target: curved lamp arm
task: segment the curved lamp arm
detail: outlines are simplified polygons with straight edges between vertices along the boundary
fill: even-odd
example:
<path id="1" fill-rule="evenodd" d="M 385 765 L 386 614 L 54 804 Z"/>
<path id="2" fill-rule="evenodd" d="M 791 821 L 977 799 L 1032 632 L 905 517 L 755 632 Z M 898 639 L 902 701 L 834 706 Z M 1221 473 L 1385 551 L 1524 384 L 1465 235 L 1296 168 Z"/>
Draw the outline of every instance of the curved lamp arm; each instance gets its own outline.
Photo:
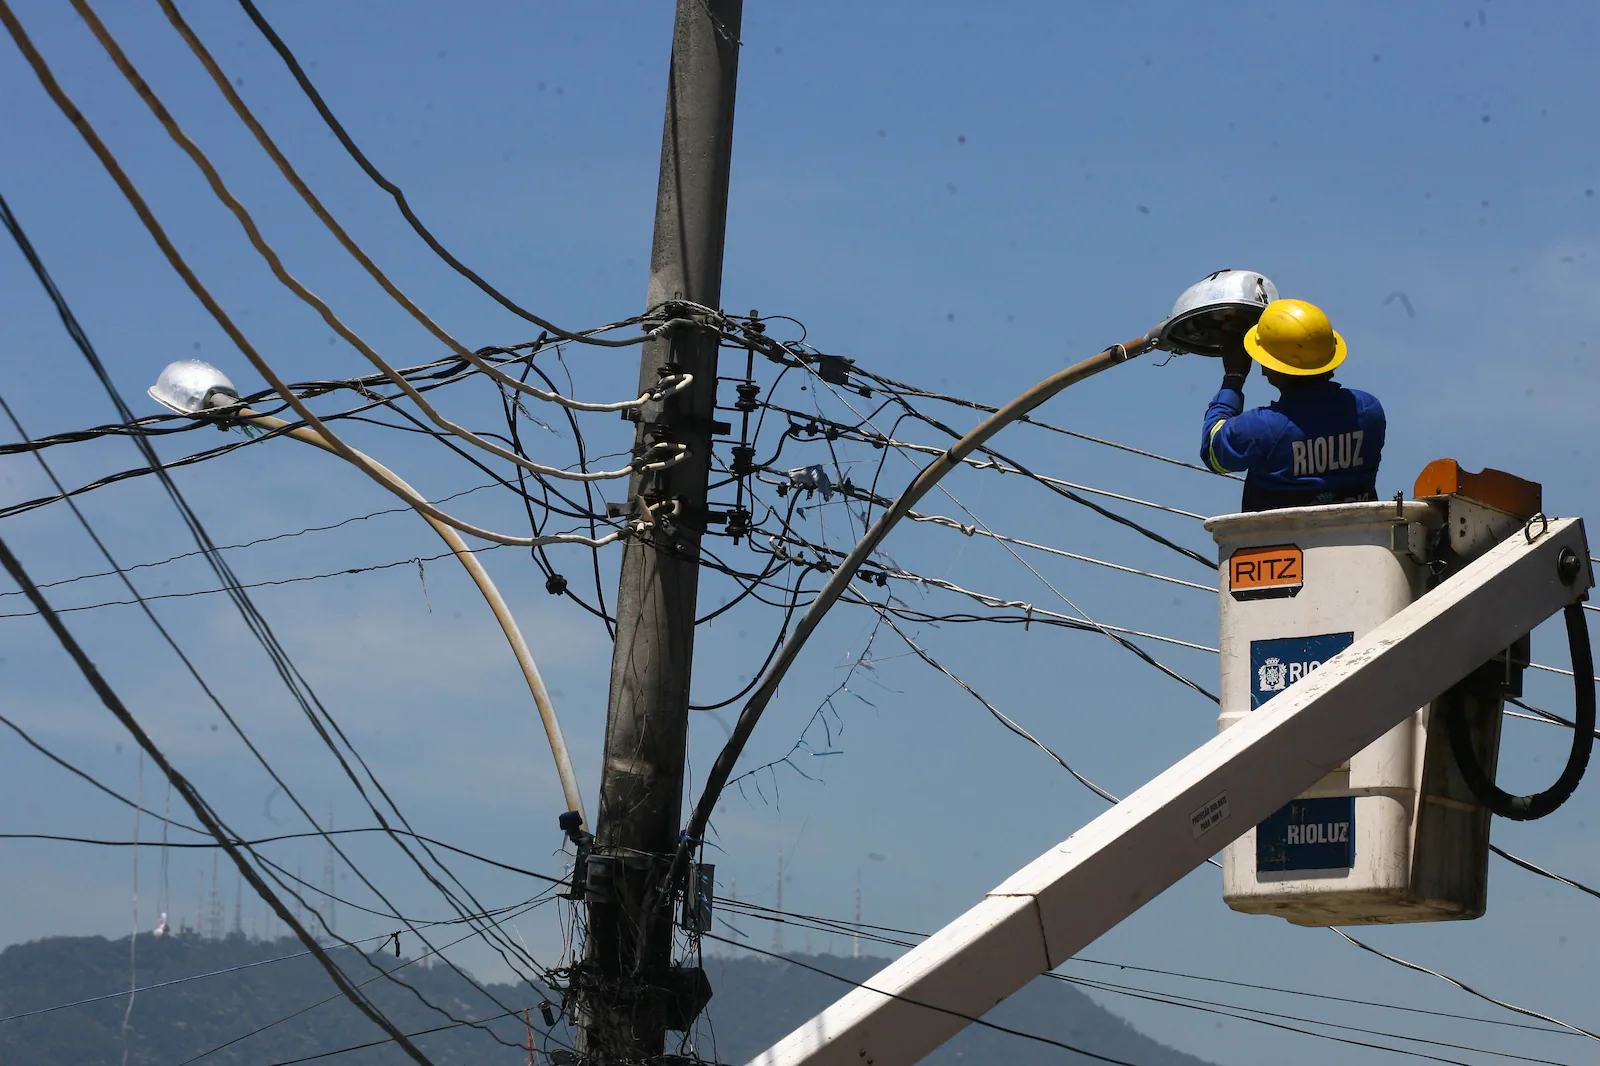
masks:
<path id="1" fill-rule="evenodd" d="M 585 825 L 587 821 L 576 776 L 554 707 L 534 659 L 508 606 L 476 556 L 454 528 L 419 510 L 419 514 L 438 533 L 467 571 L 494 613 L 519 663 L 539 713 L 553 754 L 568 810 L 578 812 Z M 291 423 L 244 408 L 229 414 L 229 418 L 270 430 L 282 431 L 286 435 L 334 454 L 341 454 L 321 434 L 308 427 L 289 428 Z M 412 487 L 386 467 L 363 454 L 368 464 L 407 496 L 417 495 Z"/>

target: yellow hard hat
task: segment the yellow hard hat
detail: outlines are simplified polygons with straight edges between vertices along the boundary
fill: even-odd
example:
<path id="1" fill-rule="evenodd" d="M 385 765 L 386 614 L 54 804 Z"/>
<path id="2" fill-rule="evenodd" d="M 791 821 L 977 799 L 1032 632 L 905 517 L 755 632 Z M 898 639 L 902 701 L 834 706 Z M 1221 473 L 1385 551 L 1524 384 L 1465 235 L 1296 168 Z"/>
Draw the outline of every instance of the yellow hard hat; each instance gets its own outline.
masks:
<path id="1" fill-rule="evenodd" d="M 1295 376 L 1311 376 L 1331 372 L 1346 359 L 1347 350 L 1344 338 L 1333 329 L 1327 316 L 1321 309 L 1306 301 L 1291 299 L 1280 299 L 1268 304 L 1257 323 L 1244 335 L 1244 345 L 1251 357 L 1268 369 Z"/>

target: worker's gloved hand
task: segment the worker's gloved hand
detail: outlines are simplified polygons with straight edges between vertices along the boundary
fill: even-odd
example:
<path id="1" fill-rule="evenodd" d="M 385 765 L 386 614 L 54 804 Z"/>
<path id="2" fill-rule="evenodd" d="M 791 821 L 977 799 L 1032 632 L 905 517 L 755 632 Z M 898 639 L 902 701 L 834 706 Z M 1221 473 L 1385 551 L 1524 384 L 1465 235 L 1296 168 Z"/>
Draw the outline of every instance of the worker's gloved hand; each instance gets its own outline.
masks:
<path id="1" fill-rule="evenodd" d="M 1223 347 L 1221 358 L 1225 378 L 1235 379 L 1228 384 L 1242 383 L 1249 373 L 1253 362 L 1243 345 L 1242 340 L 1234 340 Z"/>

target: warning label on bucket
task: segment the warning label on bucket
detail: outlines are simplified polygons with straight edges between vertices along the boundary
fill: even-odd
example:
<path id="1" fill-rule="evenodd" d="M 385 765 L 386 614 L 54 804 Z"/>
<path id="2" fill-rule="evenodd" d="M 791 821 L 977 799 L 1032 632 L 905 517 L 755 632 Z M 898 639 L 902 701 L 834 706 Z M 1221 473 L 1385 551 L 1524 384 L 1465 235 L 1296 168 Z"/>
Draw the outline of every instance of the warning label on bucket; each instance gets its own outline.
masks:
<path id="1" fill-rule="evenodd" d="M 1290 597 L 1297 595 L 1303 586 L 1304 579 L 1303 552 L 1299 547 L 1292 545 L 1242 547 L 1233 553 L 1228 562 L 1228 590 L 1236 600 Z"/>

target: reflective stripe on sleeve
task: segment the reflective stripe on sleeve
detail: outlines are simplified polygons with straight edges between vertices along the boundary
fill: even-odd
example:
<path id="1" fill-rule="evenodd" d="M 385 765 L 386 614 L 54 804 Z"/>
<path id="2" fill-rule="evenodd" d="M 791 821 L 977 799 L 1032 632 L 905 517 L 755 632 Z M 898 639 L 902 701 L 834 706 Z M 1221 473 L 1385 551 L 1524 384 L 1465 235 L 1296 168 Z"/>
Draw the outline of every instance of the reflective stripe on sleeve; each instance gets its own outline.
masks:
<path id="1" fill-rule="evenodd" d="M 1214 471 L 1220 474 L 1224 474 L 1230 472 L 1221 465 L 1216 456 L 1214 448 L 1216 436 L 1227 420 L 1220 419 L 1211 427 L 1207 441 L 1207 457 L 1208 463 Z"/>

